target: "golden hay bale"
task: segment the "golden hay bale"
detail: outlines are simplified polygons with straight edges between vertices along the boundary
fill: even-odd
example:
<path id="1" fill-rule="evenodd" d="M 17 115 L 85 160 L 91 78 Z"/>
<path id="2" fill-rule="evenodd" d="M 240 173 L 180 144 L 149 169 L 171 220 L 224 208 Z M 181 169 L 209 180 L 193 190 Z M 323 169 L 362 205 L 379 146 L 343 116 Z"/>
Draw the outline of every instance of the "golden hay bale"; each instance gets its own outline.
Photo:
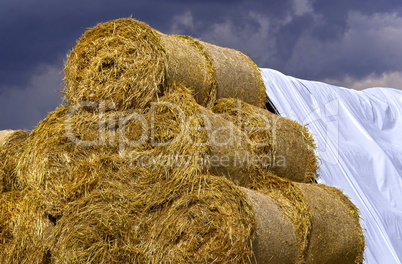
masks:
<path id="1" fill-rule="evenodd" d="M 27 138 L 29 134 L 28 132 L 22 130 L 12 131 L 13 132 L 8 134 L 7 138 L 5 138 L 2 144 L 0 142 L 0 192 L 6 192 L 19 189 L 17 185 L 17 178 L 15 170 L 16 166 L 25 146 Z"/>
<path id="2" fill-rule="evenodd" d="M 83 101 L 97 101 L 102 100 L 113 101 L 118 109 L 141 108 L 148 106 L 151 101 L 155 101 L 159 95 L 164 93 L 166 81 L 176 81 L 182 83 L 194 91 L 197 102 L 205 106 L 212 106 L 216 98 L 233 96 L 260 107 L 265 107 L 266 99 L 265 87 L 258 67 L 245 55 L 237 51 L 212 45 L 189 37 L 169 36 L 157 31 L 146 24 L 130 18 L 124 18 L 101 23 L 86 31 L 69 54 L 65 67 L 66 84 L 65 95 L 72 104 Z"/>
<path id="3" fill-rule="evenodd" d="M 212 105 L 215 99 L 216 101 L 218 86 L 218 81 L 213 59 L 208 54 L 202 44 L 197 40 L 186 36 L 166 35 L 159 32 L 161 43 L 167 55 L 167 79 L 183 83 L 193 91 L 194 97 L 199 104 L 206 106 Z"/>
<path id="4" fill-rule="evenodd" d="M 254 216 L 252 211 L 239 188 L 229 181 L 221 177 L 215 177 L 207 175 L 194 178 L 188 181 L 160 181 L 153 184 L 146 184 L 138 188 L 134 186 L 115 187 L 111 183 L 111 188 L 93 192 L 88 196 L 70 204 L 66 214 L 59 220 L 54 233 L 52 252 L 52 258 L 55 263 L 210 263 L 248 263 L 252 258 L 251 242 L 254 234 Z"/>
<path id="5" fill-rule="evenodd" d="M 135 244 L 139 242 L 136 237 L 136 226 L 140 224 L 139 220 L 144 206 L 138 202 L 144 201 L 139 194 L 128 185 L 110 184 L 109 188 L 95 190 L 86 196 L 71 203 L 65 209 L 65 213 L 57 222 L 53 235 L 48 244 L 51 249 L 52 263 L 146 263 L 139 260 L 140 253 Z"/>
<path id="6" fill-rule="evenodd" d="M 103 180 L 112 180 L 129 181 L 123 172 L 128 171 L 134 166 L 147 171 L 161 178 L 179 175 L 195 175 L 202 170 L 202 158 L 197 157 L 202 154 L 205 147 L 188 143 L 194 139 L 188 137 L 180 136 L 188 125 L 182 117 L 190 113 L 196 104 L 186 104 L 188 99 L 194 100 L 188 90 L 181 92 L 172 92 L 160 99 L 161 103 L 150 108 L 139 111 L 105 111 L 95 107 L 85 106 L 77 107 L 65 106 L 59 107 L 38 124 L 28 137 L 27 142 L 16 169 L 19 188 L 28 187 L 42 192 L 46 198 L 46 204 L 50 214 L 55 217 L 61 216 L 64 206 L 70 202 L 89 193 L 103 184 Z M 202 140 L 202 133 L 198 133 L 194 140 Z M 180 112 L 175 104 L 181 102 Z M 188 122 L 196 123 L 198 119 L 193 119 Z"/>
<path id="7" fill-rule="evenodd" d="M 194 91 L 194 95 L 198 103 L 208 107 L 213 105 L 214 101 L 218 98 L 237 98 L 264 109 L 267 98 L 264 85 L 259 69 L 251 59 L 242 53 L 238 51 L 213 45 L 187 36 L 174 36 L 165 35 L 159 32 L 163 46 L 168 57 L 168 61 L 167 74 L 168 78 L 182 83 Z"/>
<path id="8" fill-rule="evenodd" d="M 289 119 L 273 114 L 266 110 L 259 108 L 236 99 L 218 99 L 212 110 L 216 113 L 221 115 L 236 124 L 241 130 L 247 134 L 250 144 L 254 147 L 257 157 L 265 157 L 269 162 L 268 169 L 278 176 L 299 182 L 309 182 L 315 179 L 318 167 L 315 152 L 316 147 L 312 136 L 306 127 Z"/>
<path id="9" fill-rule="evenodd" d="M 321 184 L 307 184 L 295 183 L 303 195 L 310 210 L 312 218 L 311 223 L 312 227 L 306 261 L 308 263 L 362 263 L 363 259 L 363 253 L 365 245 L 362 227 L 359 222 L 359 212 L 355 205 L 340 190 L 333 187 Z"/>
<path id="10" fill-rule="evenodd" d="M 246 136 L 236 125 L 222 117 L 211 112 L 211 111 L 200 106 L 201 115 L 203 127 L 198 128 L 196 129 L 203 130 L 207 133 L 207 140 L 205 143 L 208 149 L 204 167 L 206 172 L 213 175 L 227 177 L 240 186 L 246 186 L 251 183 L 259 180 L 259 170 L 262 169 L 259 162 L 252 162 L 250 157 L 254 157 L 254 150 L 247 140 Z"/>
<path id="11" fill-rule="evenodd" d="M 276 202 L 273 198 L 258 192 L 243 187 L 242 190 L 246 196 L 254 211 L 256 224 L 255 239 L 253 242 L 253 249 L 256 263 L 275 263 L 292 264 L 297 263 L 298 255 L 298 242 L 292 221 L 284 215 L 283 210 Z"/>
<path id="12" fill-rule="evenodd" d="M 261 76 L 260 70 L 250 58 L 242 53 L 232 49 L 224 48 L 204 42 L 201 42 L 209 56 L 213 59 L 216 71 L 218 81 L 217 98 L 236 98 L 261 108 L 265 109 L 265 105 L 267 101 L 267 96 L 265 86 Z"/>
<path id="13" fill-rule="evenodd" d="M 363 258 L 364 242 L 357 209 L 342 192 L 334 188 L 320 184 L 292 183 L 292 188 L 283 189 L 283 183 L 277 186 L 265 184 L 271 188 L 264 188 L 259 192 L 248 189 L 243 189 L 249 202 L 252 206 L 256 217 L 256 234 L 253 247 L 257 263 L 357 263 L 361 263 Z M 303 226 L 309 228 L 301 233 Z M 299 214 L 306 211 L 307 215 Z M 306 209 L 299 210 L 300 206 Z M 304 235 L 302 241 L 300 235 Z M 292 208 L 297 210 L 292 212 Z M 301 241 L 306 245 L 301 245 Z"/>
<path id="14" fill-rule="evenodd" d="M 48 249 L 45 244 L 49 238 L 54 226 L 45 213 L 41 204 L 42 198 L 38 193 L 32 192 L 11 191 L 6 193 L 0 194 L 0 263 L 21 264 L 35 263 L 42 264 L 49 263 L 49 254 Z"/>
<path id="15" fill-rule="evenodd" d="M 160 38 L 153 29 L 146 24 L 133 19 L 127 18 L 99 24 L 95 27 L 85 32 L 81 38 L 77 41 L 76 45 L 69 54 L 64 68 L 66 85 L 65 94 L 72 104 L 84 101 L 98 101 L 103 100 L 112 101 L 119 109 L 142 108 L 156 99 L 165 80 L 166 56 L 160 43 Z"/>
<path id="16" fill-rule="evenodd" d="M 127 122 L 123 128 L 126 136 L 144 134 L 146 135 L 141 146 L 133 147 L 127 144 L 125 153 L 127 158 L 141 167 L 145 167 L 153 173 L 172 176 L 173 172 L 181 175 L 195 175 L 200 172 L 228 178 L 237 184 L 246 187 L 260 181 L 269 171 L 265 164 L 264 156 L 255 153 L 253 146 L 249 144 L 248 139 L 244 132 L 230 121 L 197 104 L 190 91 L 178 83 L 173 83 L 166 94 L 157 101 L 152 103 L 150 109 L 143 115 L 145 124 L 146 132 L 139 122 Z"/>
<path id="17" fill-rule="evenodd" d="M 302 194 L 297 186 L 293 182 L 286 179 L 280 178 L 271 173 L 266 173 L 264 177 L 260 177 L 260 181 L 248 187 L 272 198 L 275 203 L 281 210 L 280 216 L 283 218 L 283 222 L 286 222 L 286 226 L 289 222 L 293 225 L 292 232 L 294 233 L 296 240 L 296 245 L 292 253 L 277 257 L 286 257 L 277 263 L 286 263 L 289 257 L 295 254 L 296 258 L 294 263 L 303 263 L 308 246 L 308 241 L 311 230 L 311 216 L 310 211 Z M 280 233 L 282 228 L 283 228 L 281 222 L 270 226 L 269 232 Z M 270 245 L 270 250 L 274 252 L 281 252 L 283 249 L 281 244 Z M 260 246 L 267 246 L 268 240 L 259 241 Z M 266 253 L 262 255 L 260 250 L 257 254 L 263 257 L 267 257 Z M 269 222 L 271 220 L 265 219 Z"/>
<path id="18" fill-rule="evenodd" d="M 105 125 L 106 120 L 110 119 L 117 113 L 111 112 L 106 114 L 92 113 L 82 109 L 76 109 L 72 113 L 70 108 L 63 106 L 58 108 L 41 121 L 28 137 L 24 151 L 21 155 L 16 169 L 18 185 L 19 188 L 27 187 L 41 192 L 46 197 L 45 202 L 50 213 L 55 217 L 59 215 L 65 204 L 89 192 L 101 183 L 103 179 L 114 178 L 118 176 L 117 171 L 129 167 L 118 157 L 118 146 L 108 144 L 113 137 Z"/>
<path id="19" fill-rule="evenodd" d="M 241 164 L 235 168 L 237 159 L 244 153 L 250 151 L 249 146 L 245 144 L 245 135 L 235 125 L 197 104 L 190 91 L 178 82 L 169 86 L 171 90 L 156 102 L 151 103 L 151 107 L 143 115 L 143 123 L 127 121 L 122 128 L 125 136 L 130 137 L 141 134 L 146 135 L 142 143 L 137 145 L 128 143 L 123 149 L 126 157 L 134 163 L 151 171 L 155 174 L 171 176 L 175 173 L 181 175 L 196 175 L 202 172 L 228 177 L 236 182 L 241 184 L 249 179 L 240 179 L 250 171 L 246 164 Z M 231 152 L 235 148 L 236 152 Z"/>
<path id="20" fill-rule="evenodd" d="M 206 175 L 195 179 L 188 184 L 181 187 L 182 195 L 173 201 L 169 207 L 161 210 L 155 218 L 151 219 L 152 225 L 145 240 L 147 250 L 146 256 L 152 264 L 161 262 L 172 263 L 249 263 L 252 259 L 251 241 L 253 240 L 255 223 L 253 213 L 239 188 L 225 178 Z"/>

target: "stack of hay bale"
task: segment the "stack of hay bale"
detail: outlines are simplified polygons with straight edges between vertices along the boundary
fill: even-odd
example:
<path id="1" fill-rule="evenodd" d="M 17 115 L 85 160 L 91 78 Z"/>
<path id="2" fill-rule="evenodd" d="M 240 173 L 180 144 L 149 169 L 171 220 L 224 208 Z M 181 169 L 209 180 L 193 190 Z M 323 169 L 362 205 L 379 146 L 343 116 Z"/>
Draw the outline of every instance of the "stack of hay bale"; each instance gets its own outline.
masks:
<path id="1" fill-rule="evenodd" d="M 338 189 L 315 183 L 317 167 L 314 142 L 306 127 L 264 109 L 267 98 L 258 67 L 246 56 L 237 51 L 215 46 L 186 36 L 171 36 L 163 34 L 141 22 L 128 18 L 102 23 L 84 33 L 70 53 L 65 66 L 66 86 L 64 93 L 67 102 L 48 115 L 32 132 L 8 131 L 4 137 L 0 133 L 0 263 L 360 263 L 363 257 L 364 242 L 357 209 Z"/>

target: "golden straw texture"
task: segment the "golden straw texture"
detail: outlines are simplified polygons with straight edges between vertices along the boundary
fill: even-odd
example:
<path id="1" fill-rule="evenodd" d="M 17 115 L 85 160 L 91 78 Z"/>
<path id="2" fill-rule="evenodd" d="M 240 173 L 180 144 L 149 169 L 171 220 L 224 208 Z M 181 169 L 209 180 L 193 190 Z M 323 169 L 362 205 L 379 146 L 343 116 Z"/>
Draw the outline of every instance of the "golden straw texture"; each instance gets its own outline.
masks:
<path id="1" fill-rule="evenodd" d="M 0 147 L 0 184 L 3 188 L 0 187 L 0 192 L 6 192 L 15 190 L 19 190 L 18 183 L 17 175 L 15 170 L 19 159 L 22 153 L 26 143 L 27 138 L 29 134 L 28 132 L 22 130 L 12 131 L 5 140 Z"/>
<path id="2" fill-rule="evenodd" d="M 27 192 L 14 191 L 0 194 L 0 263 L 21 264 L 27 264 L 31 263 L 44 264 L 49 263 L 49 251 L 45 244 L 50 237 L 54 226 L 45 213 L 42 203 L 43 197 L 38 193 L 30 191 Z"/>
<path id="3" fill-rule="evenodd" d="M 70 52 L 64 69 L 66 85 L 64 93 L 70 103 L 74 104 L 84 101 L 95 101 L 104 100 L 115 103 L 116 109 L 125 110 L 132 108 L 142 108 L 148 106 L 151 101 L 155 101 L 165 91 L 167 82 L 180 82 L 193 91 L 194 96 L 199 104 L 208 107 L 212 106 L 216 98 L 236 97 L 264 109 L 267 98 L 259 68 L 245 55 L 235 50 L 221 47 L 197 40 L 187 36 L 166 35 L 137 20 L 130 18 L 123 18 L 99 24 L 85 32 Z"/>
<path id="4" fill-rule="evenodd" d="M 278 176 L 299 182 L 309 182 L 315 180 L 318 167 L 318 162 L 315 153 L 316 147 L 312 136 L 306 127 L 289 119 L 273 114 L 266 110 L 259 108 L 236 99 L 219 99 L 216 103 L 212 110 L 216 113 L 221 115 L 234 123 L 248 136 L 249 144 L 254 147 L 256 156 L 265 157 L 268 162 L 265 163 L 270 171 Z"/>
<path id="5" fill-rule="evenodd" d="M 176 180 L 160 181 L 153 184 L 142 184 L 138 182 L 130 186 L 123 187 L 111 184 L 111 188 L 93 192 L 88 196 L 70 204 L 64 217 L 59 220 L 52 241 L 52 258 L 55 263 L 238 263 L 248 263 L 252 258 L 251 242 L 254 234 L 254 216 L 241 191 L 229 181 L 221 177 L 201 176 L 182 182 Z"/>

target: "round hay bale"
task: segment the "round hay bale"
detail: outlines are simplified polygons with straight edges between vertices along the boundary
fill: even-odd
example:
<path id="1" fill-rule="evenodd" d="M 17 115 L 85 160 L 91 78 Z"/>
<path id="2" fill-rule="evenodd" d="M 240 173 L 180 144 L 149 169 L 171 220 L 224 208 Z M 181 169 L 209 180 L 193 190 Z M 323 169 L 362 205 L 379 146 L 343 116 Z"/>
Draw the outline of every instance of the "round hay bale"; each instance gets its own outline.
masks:
<path id="1" fill-rule="evenodd" d="M 29 134 L 27 131 L 20 130 L 10 132 L 6 138 L 3 138 L 3 143 L 0 143 L 0 192 L 6 192 L 14 190 L 19 190 L 17 176 L 15 170 L 16 166 L 25 146 L 27 138 Z"/>
<path id="2" fill-rule="evenodd" d="M 163 34 L 143 23 L 131 18 L 123 18 L 99 24 L 85 32 L 70 52 L 64 69 L 66 84 L 65 95 L 72 104 L 84 101 L 94 101 L 105 100 L 114 102 L 117 108 L 121 110 L 132 108 L 144 108 L 157 99 L 159 95 L 164 93 L 166 81 L 175 81 L 180 82 L 194 91 L 194 95 L 198 103 L 205 106 L 212 106 L 216 98 L 235 96 L 251 104 L 264 108 L 267 97 L 259 68 L 245 55 L 237 51 L 213 45 L 185 36 L 170 36 Z"/>
<path id="3" fill-rule="evenodd" d="M 270 162 L 265 162 L 269 170 L 278 176 L 299 182 L 310 182 L 315 180 L 317 176 L 318 163 L 315 153 L 316 148 L 313 137 L 305 126 L 286 118 L 273 114 L 266 110 L 259 108 L 236 99 L 218 99 L 213 109 L 214 113 L 220 114 L 238 126 L 247 136 L 249 143 L 253 146 L 256 156 Z"/>
<path id="4" fill-rule="evenodd" d="M 54 226 L 45 213 L 41 204 L 42 198 L 39 193 L 31 192 L 10 191 L 6 193 L 0 194 L 0 263 L 20 264 L 21 263 L 33 263 L 44 264 L 49 263 L 49 251 L 45 244 L 50 237 Z"/>
<path id="5" fill-rule="evenodd" d="M 160 42 L 160 38 L 156 31 L 144 23 L 130 18 L 101 23 L 85 32 L 68 55 L 64 70 L 65 74 L 65 95 L 71 104 L 75 104 L 85 101 L 97 102 L 101 100 L 112 101 L 119 110 L 134 108 L 143 108 L 156 99 L 165 80 L 166 62 L 166 56 Z"/>
<path id="6" fill-rule="evenodd" d="M 321 184 L 308 184 L 294 183 L 300 190 L 304 197 L 307 205 L 311 213 L 311 223 L 312 227 L 310 237 L 309 246 L 307 250 L 307 254 L 306 263 L 362 263 L 365 244 L 363 234 L 363 230 L 359 222 L 360 218 L 358 209 L 349 199 L 349 198 L 338 189 L 333 187 Z"/>
<path id="7" fill-rule="evenodd" d="M 195 140 L 202 140 L 203 132 L 193 136 L 186 131 L 187 126 L 192 125 L 198 127 L 196 118 L 188 121 L 184 118 L 194 112 L 198 107 L 188 90 L 178 85 L 174 87 L 184 91 L 169 92 L 156 103 L 148 108 L 138 111 L 132 110 L 122 111 L 106 110 L 95 105 L 69 106 L 61 106 L 47 116 L 30 134 L 16 170 L 18 177 L 18 185 L 22 188 L 28 187 L 42 192 L 46 198 L 46 204 L 51 215 L 55 217 L 60 217 L 65 205 L 89 193 L 100 186 L 104 180 L 116 179 L 122 181 L 129 181 L 123 172 L 137 168 L 148 171 L 161 178 L 179 175 L 195 175 L 202 170 L 203 160 L 200 156 L 204 153 L 205 147 L 197 144 L 190 144 Z"/>
<path id="8" fill-rule="evenodd" d="M 264 160 L 258 157 L 244 132 L 230 121 L 197 104 L 189 89 L 178 83 L 172 83 L 167 94 L 151 104 L 150 109 L 144 115 L 147 132 L 143 131 L 144 127 L 140 127 L 138 123 L 127 122 L 124 128 L 127 134 L 145 134 L 143 149 L 127 145 L 126 152 L 129 159 L 141 166 L 153 171 L 159 171 L 159 175 L 171 175 L 176 172 L 182 175 L 195 175 L 200 172 L 228 178 L 237 184 L 246 187 L 259 181 L 268 171 L 264 165 Z"/>
<path id="9" fill-rule="evenodd" d="M 163 46 L 167 55 L 167 79 L 182 83 L 193 91 L 194 97 L 199 104 L 206 106 L 212 106 L 217 97 L 218 81 L 216 74 L 216 68 L 213 60 L 206 51 L 201 42 L 188 36 L 166 35 L 158 32 Z"/>
<path id="10" fill-rule="evenodd" d="M 286 179 L 280 178 L 271 173 L 266 173 L 259 181 L 248 187 L 255 190 L 272 198 L 276 205 L 280 208 L 282 217 L 284 217 L 283 222 L 290 222 L 293 226 L 292 231 L 296 238 L 296 246 L 294 249 L 292 254 L 296 254 L 296 259 L 293 263 L 303 263 L 305 258 L 308 246 L 309 237 L 311 230 L 311 216 L 310 211 L 302 194 L 297 186 L 293 182 Z M 268 232 L 280 233 L 281 226 L 277 223 L 276 225 L 272 225 Z M 279 243 L 278 247 L 271 245 L 278 252 L 283 249 Z M 284 262 L 290 260 L 287 254 Z M 264 258 L 268 256 L 262 255 L 259 253 Z M 266 239 L 264 245 L 266 245 L 267 241 Z"/>
<path id="11" fill-rule="evenodd" d="M 265 185 L 270 187 L 257 191 L 246 189 L 242 189 L 253 208 L 256 219 L 256 235 L 253 244 L 253 248 L 257 263 L 341 263 L 361 263 L 363 259 L 364 239 L 359 221 L 359 215 L 356 208 L 343 193 L 336 189 L 325 185 L 319 184 L 292 183 L 294 188 L 282 188 L 283 184 L 276 186 Z M 304 233 L 304 239 L 300 240 L 300 232 L 301 222 L 306 222 L 310 227 Z M 297 210 L 298 217 L 292 212 L 292 208 Z M 304 211 L 307 215 L 298 214 Z M 296 207 L 306 207 L 301 210 Z M 300 245 L 301 240 L 306 245 Z M 294 221 L 299 219 L 300 223 Z M 300 193 L 303 200 L 300 200 Z"/>
<path id="12" fill-rule="evenodd" d="M 109 187 L 95 190 L 87 195 L 67 205 L 64 215 L 58 220 L 53 235 L 48 244 L 51 249 L 51 257 L 53 263 L 144 263 L 140 257 L 142 252 L 136 244 L 140 242 L 136 236 L 136 226 L 140 224 L 139 220 L 142 213 L 143 206 L 140 202 L 144 201 L 139 194 L 128 185 L 109 183 Z"/>
<path id="13" fill-rule="evenodd" d="M 246 134 L 237 126 L 232 122 L 219 115 L 212 112 L 200 106 L 201 111 L 200 115 L 203 121 L 203 126 L 198 130 L 205 130 L 208 137 L 206 143 L 208 148 L 204 167 L 206 172 L 213 175 L 226 177 L 235 183 L 240 186 L 248 187 L 261 181 L 269 171 L 266 166 L 269 161 L 263 156 L 259 155 L 254 147 L 250 142 Z"/>
<path id="14" fill-rule="evenodd" d="M 99 185 L 105 179 L 115 178 L 119 176 L 116 172 L 130 167 L 119 157 L 117 144 L 109 144 L 114 138 L 114 131 L 106 126 L 105 120 L 111 120 L 116 113 L 112 112 L 103 115 L 99 113 L 86 111 L 85 109 L 77 109 L 70 113 L 70 107 L 62 106 L 52 112 L 32 131 L 27 139 L 25 148 L 20 158 L 16 170 L 19 188 L 27 187 L 39 191 L 46 197 L 45 203 L 52 216 L 58 217 L 66 204 L 88 193 Z"/>
<path id="15" fill-rule="evenodd" d="M 267 101 L 267 96 L 265 86 L 261 76 L 260 70 L 254 62 L 246 55 L 238 51 L 232 49 L 224 48 L 204 42 L 201 42 L 209 56 L 213 59 L 216 70 L 216 74 L 219 85 L 217 91 L 217 98 L 236 98 L 243 101 L 258 107 L 265 109 L 265 105 Z"/>
<path id="16" fill-rule="evenodd" d="M 249 263 L 252 259 L 251 241 L 254 235 L 254 216 L 252 211 L 239 188 L 225 178 L 209 176 L 196 177 L 188 181 L 158 181 L 153 184 L 114 187 L 100 191 L 94 191 L 90 195 L 70 204 L 66 214 L 58 221 L 52 241 L 52 260 L 56 263 L 210 263 Z"/>
<path id="17" fill-rule="evenodd" d="M 253 212 L 238 187 L 225 178 L 207 175 L 201 176 L 186 184 L 182 184 L 178 190 L 179 194 L 168 207 L 164 208 L 156 215 L 151 220 L 149 235 L 145 240 L 147 250 L 146 254 L 151 263 L 159 263 L 165 261 L 169 263 L 247 263 L 253 261 L 251 246 L 251 242 L 253 238 L 255 225 Z"/>
<path id="18" fill-rule="evenodd" d="M 283 210 L 273 198 L 253 190 L 245 188 L 241 188 L 246 196 L 254 211 L 256 224 L 255 239 L 253 242 L 253 249 L 256 263 L 275 263 L 292 264 L 297 263 L 298 255 L 298 242 L 292 221 L 284 215 Z"/>

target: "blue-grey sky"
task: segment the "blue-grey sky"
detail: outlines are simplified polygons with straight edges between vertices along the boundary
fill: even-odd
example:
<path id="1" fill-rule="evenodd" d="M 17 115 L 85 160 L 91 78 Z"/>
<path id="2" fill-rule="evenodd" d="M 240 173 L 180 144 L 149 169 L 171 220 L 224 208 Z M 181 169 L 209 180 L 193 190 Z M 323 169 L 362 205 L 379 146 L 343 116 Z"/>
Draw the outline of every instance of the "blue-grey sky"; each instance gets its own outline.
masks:
<path id="1" fill-rule="evenodd" d="M 60 103 L 61 94 L 57 91 L 63 89 L 62 70 L 66 55 L 87 28 L 112 19 L 131 16 L 145 22 L 164 33 L 187 34 L 205 41 L 239 50 L 248 55 L 261 67 L 273 68 L 286 74 L 304 79 L 322 81 L 351 88 L 359 89 L 377 86 L 384 86 L 402 89 L 402 1 L 398 0 L 242 0 L 223 1 L 215 0 L 196 1 L 190 0 L 88 0 L 84 1 L 72 0 L 2 0 L 0 11 L 0 129 L 31 129 Z"/>

